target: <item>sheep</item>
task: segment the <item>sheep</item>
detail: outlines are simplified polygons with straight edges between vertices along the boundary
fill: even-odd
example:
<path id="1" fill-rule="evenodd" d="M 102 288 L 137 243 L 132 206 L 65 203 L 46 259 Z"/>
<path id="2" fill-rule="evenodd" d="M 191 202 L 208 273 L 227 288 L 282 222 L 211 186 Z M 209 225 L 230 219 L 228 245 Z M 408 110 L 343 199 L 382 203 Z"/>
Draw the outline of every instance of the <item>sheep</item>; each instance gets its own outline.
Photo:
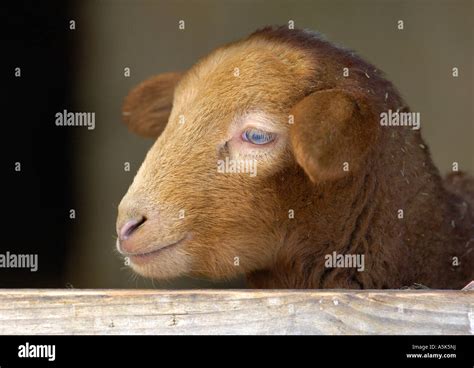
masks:
<path id="1" fill-rule="evenodd" d="M 418 129 L 406 117 L 405 124 L 384 124 L 382 117 L 389 112 L 411 114 L 409 109 L 391 82 L 385 79 L 381 71 L 352 52 L 333 45 L 314 32 L 267 26 L 242 40 L 217 48 L 187 71 L 160 74 L 136 86 L 124 100 L 123 117 L 131 132 L 156 139 L 118 208 L 117 229 L 117 249 L 128 259 L 133 270 L 146 277 L 165 279 L 186 275 L 220 281 L 244 274 L 251 288 L 339 288 L 368 289 L 399 288 L 417 283 L 432 288 L 460 288 L 474 278 L 474 179 L 462 173 L 453 173 L 444 181 L 431 160 L 429 150 Z M 231 162 L 254 163 L 256 175 L 251 176 L 245 165 L 230 166 Z M 345 266 L 346 257 L 352 256 L 364 264 Z"/>

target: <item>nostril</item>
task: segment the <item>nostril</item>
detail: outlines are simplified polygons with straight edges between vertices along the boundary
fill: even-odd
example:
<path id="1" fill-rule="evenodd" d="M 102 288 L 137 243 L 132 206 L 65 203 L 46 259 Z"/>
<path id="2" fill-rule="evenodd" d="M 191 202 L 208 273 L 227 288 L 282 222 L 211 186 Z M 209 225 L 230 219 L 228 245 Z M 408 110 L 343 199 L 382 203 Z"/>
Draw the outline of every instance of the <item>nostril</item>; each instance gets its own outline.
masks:
<path id="1" fill-rule="evenodd" d="M 139 227 L 146 221 L 146 217 L 141 217 L 139 218 L 130 220 L 125 223 L 122 227 L 119 232 L 119 239 L 121 240 L 125 240 L 129 238 L 135 230 Z"/>

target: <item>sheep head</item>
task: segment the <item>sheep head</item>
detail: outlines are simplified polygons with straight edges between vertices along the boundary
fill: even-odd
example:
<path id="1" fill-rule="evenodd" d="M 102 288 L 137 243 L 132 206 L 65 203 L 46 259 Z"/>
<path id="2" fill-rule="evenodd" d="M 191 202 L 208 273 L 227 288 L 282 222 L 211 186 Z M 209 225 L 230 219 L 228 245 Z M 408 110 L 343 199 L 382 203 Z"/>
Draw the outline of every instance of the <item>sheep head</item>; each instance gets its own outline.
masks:
<path id="1" fill-rule="evenodd" d="M 376 75 L 370 80 L 356 74 L 352 79 L 343 82 L 342 69 L 347 63 L 347 53 L 309 33 L 295 30 L 266 29 L 238 42 L 217 49 L 184 73 L 167 73 L 153 77 L 132 90 L 124 102 L 123 116 L 130 129 L 138 134 L 157 138 L 120 204 L 117 225 L 119 251 L 130 259 L 132 269 L 143 275 L 159 279 L 188 275 L 218 280 L 271 268 L 287 245 L 287 240 L 298 225 L 292 220 L 291 211 L 307 212 L 305 216 L 314 218 L 306 205 L 325 185 L 357 174 L 378 138 L 378 125 L 375 118 L 376 109 L 371 103 L 365 83 L 386 83 Z M 363 62 L 356 58 L 348 60 L 354 65 Z M 350 170 L 343 169 L 345 164 L 350 165 Z"/>

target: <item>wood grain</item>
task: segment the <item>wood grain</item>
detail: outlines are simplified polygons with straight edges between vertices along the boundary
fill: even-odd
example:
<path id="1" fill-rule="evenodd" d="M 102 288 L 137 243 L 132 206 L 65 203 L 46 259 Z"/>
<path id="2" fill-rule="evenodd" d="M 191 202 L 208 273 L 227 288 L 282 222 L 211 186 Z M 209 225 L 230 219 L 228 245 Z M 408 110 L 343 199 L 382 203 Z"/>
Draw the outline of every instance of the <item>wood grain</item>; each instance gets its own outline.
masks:
<path id="1" fill-rule="evenodd" d="M 0 334 L 474 334 L 474 291 L 393 290 L 389 291 L 281 290 L 196 290 L 176 291 L 154 290 L 106 290 L 2 289 L 0 293 Z"/>

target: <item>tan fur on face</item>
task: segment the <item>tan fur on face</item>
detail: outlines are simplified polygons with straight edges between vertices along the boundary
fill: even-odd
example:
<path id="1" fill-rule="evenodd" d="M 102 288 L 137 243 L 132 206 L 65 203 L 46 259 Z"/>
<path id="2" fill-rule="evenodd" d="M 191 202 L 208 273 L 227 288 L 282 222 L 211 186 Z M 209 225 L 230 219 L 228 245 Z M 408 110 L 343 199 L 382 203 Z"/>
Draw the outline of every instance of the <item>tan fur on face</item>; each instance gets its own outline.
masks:
<path id="1" fill-rule="evenodd" d="M 262 159 L 258 163 L 259 176 L 252 178 L 245 174 L 217 174 L 216 161 L 227 156 L 217 150 L 224 142 L 223 138 L 234 120 L 246 111 L 270 111 L 281 131 L 287 131 L 288 109 L 303 96 L 302 80 L 311 78 L 311 65 L 307 59 L 282 45 L 275 45 L 264 40 L 257 39 L 249 42 L 243 42 L 219 49 L 196 65 L 183 76 L 176 88 L 173 108 L 166 128 L 149 153 L 121 206 L 124 218 L 149 211 L 160 213 L 152 234 L 144 234 L 144 243 L 166 242 L 181 234 L 188 234 L 192 239 L 176 251 L 176 259 L 186 259 L 186 266 L 179 267 L 164 254 L 152 265 L 145 268 L 134 266 L 138 272 L 157 277 L 168 277 L 184 273 L 215 278 L 230 277 L 238 273 L 247 272 L 270 265 L 283 234 L 275 228 L 276 202 L 275 184 L 271 174 L 284 164 L 285 151 L 280 156 Z M 136 96 L 144 95 L 140 90 L 131 94 L 125 104 L 124 111 L 135 105 L 141 106 L 144 101 L 135 102 Z M 256 205 L 263 216 L 252 216 Z M 184 210 L 185 216 L 181 221 L 177 219 L 180 210 Z M 241 266 L 234 266 L 236 256 Z M 184 124 L 180 124 L 180 115 L 185 118 Z M 239 76 L 233 74 L 238 66 Z"/>
<path id="2" fill-rule="evenodd" d="M 407 129 L 393 131 L 382 130 L 377 119 L 382 110 L 407 109 L 395 89 L 377 69 L 347 51 L 335 47 L 310 33 L 280 28 L 260 31 L 246 39 L 217 49 L 185 73 L 161 75 L 137 87 L 127 98 L 124 105 L 126 120 L 131 129 L 144 135 L 160 135 L 148 154 L 119 208 L 118 229 L 130 218 L 143 215 L 148 219 L 133 235 L 134 246 L 141 251 L 184 239 L 178 246 L 164 249 L 149 262 L 131 265 L 138 272 L 149 277 L 166 278 L 184 275 L 221 279 L 245 273 L 255 287 L 396 287 L 415 282 L 435 287 L 459 286 L 473 275 L 466 266 L 473 265 L 472 257 L 453 273 L 448 270 L 450 255 L 460 251 L 460 244 L 474 235 L 467 230 L 454 236 L 444 225 L 444 216 L 458 216 L 426 151 L 419 150 L 422 140 L 418 132 Z M 236 146 L 227 143 L 245 124 L 246 119 L 261 120 L 279 134 L 272 147 L 255 153 L 258 170 L 256 178 L 244 173 L 217 173 L 217 160 L 238 157 Z M 328 270 L 324 268 L 324 255 L 332 252 L 365 254 L 369 262 L 367 272 L 359 274 L 353 270 Z M 401 146 L 405 147 L 409 158 L 393 159 Z M 397 221 L 397 208 L 406 208 L 406 221 Z M 407 186 L 399 174 L 401 167 L 412 182 Z M 342 67 L 351 67 L 351 78 L 342 77 Z M 420 191 L 428 192 L 428 199 L 417 196 Z M 350 172 L 342 171 L 343 163 L 349 163 Z M 289 218 L 289 210 L 295 212 L 295 218 Z M 436 275 L 429 271 L 438 268 Z"/>

